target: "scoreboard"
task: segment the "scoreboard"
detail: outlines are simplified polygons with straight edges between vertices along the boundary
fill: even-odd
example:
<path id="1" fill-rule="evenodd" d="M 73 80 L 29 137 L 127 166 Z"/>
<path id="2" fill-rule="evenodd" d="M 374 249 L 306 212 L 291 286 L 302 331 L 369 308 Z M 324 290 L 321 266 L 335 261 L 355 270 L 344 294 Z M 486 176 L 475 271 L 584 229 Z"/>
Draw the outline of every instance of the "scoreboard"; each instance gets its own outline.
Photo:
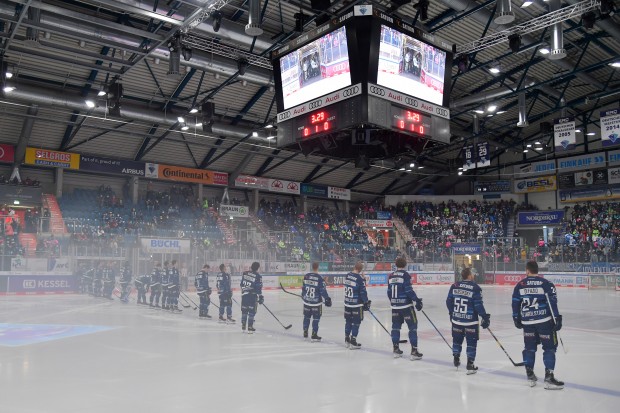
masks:
<path id="1" fill-rule="evenodd" d="M 450 143 L 450 133 L 448 101 L 452 55 L 447 44 L 380 12 L 375 11 L 364 16 L 357 16 L 352 12 L 306 34 L 272 54 L 277 91 L 278 121 L 277 147 L 307 153 L 320 153 L 333 158 L 352 159 L 362 153 L 370 158 L 389 158 L 406 152 L 419 151 L 433 144 Z M 360 133 L 366 138 L 359 140 Z"/>

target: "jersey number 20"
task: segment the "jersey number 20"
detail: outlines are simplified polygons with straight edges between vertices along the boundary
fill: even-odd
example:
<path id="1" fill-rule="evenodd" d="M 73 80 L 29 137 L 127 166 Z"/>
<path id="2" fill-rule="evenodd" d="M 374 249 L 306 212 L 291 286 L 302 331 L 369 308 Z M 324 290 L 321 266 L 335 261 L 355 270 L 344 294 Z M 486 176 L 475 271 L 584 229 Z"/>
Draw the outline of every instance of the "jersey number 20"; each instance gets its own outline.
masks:
<path id="1" fill-rule="evenodd" d="M 353 298 L 354 295 L 353 288 L 349 286 L 345 286 L 344 293 L 345 297 L 352 298 Z"/>

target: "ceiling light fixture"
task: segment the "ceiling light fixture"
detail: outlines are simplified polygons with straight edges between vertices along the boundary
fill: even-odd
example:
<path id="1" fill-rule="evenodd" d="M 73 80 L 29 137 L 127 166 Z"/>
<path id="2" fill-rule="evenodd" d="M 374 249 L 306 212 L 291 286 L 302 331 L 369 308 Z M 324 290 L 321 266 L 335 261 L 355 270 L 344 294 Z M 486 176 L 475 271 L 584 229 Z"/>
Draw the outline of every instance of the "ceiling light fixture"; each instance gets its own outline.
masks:
<path id="1" fill-rule="evenodd" d="M 185 121 L 185 120 L 182 116 L 178 116 L 180 117 L 177 117 L 177 121 L 180 123 L 184 123 Z"/>
<path id="2" fill-rule="evenodd" d="M 463 173 L 463 171 L 459 171 L 458 174 L 460 177 Z"/>
<path id="3" fill-rule="evenodd" d="M 576 133 L 580 133 L 583 132 L 579 129 L 576 129 L 575 132 Z"/>
<path id="4" fill-rule="evenodd" d="M 589 132 L 585 135 L 589 136 L 593 136 L 597 134 L 594 132 Z"/>
<path id="5" fill-rule="evenodd" d="M 528 149 L 524 149 L 523 152 L 523 153 L 527 153 L 530 151 Z"/>
<path id="6" fill-rule="evenodd" d="M 476 113 L 479 114 L 484 114 L 484 110 L 478 109 L 473 111 Z"/>
<path id="7" fill-rule="evenodd" d="M 95 102 L 91 100 L 86 100 L 85 103 L 87 107 L 92 109 L 93 108 L 95 107 Z"/>
<path id="8" fill-rule="evenodd" d="M 190 114 L 194 114 L 198 112 L 198 108 L 196 107 L 192 107 L 189 111 Z"/>
<path id="9" fill-rule="evenodd" d="M 97 94 L 98 97 L 102 97 L 108 94 L 107 93 L 105 90 L 99 90 Z"/>
<path id="10" fill-rule="evenodd" d="M 254 131 L 253 133 L 252 131 L 252 137 L 257 138 L 259 136 L 258 132 Z"/>
<path id="11" fill-rule="evenodd" d="M 616 62 L 614 62 L 609 64 L 609 66 L 616 68 L 620 68 L 620 61 Z"/>
<path id="12" fill-rule="evenodd" d="M 497 105 L 493 104 L 492 104 L 488 106 L 487 109 L 488 112 L 495 112 L 497 109 Z"/>
<path id="13" fill-rule="evenodd" d="M 542 55 L 546 55 L 550 53 L 550 51 L 548 47 L 544 47 L 540 49 L 539 48 L 539 53 L 544 54 Z"/>
<path id="14" fill-rule="evenodd" d="M 527 144 L 526 146 L 527 148 L 531 148 L 532 146 L 532 144 Z"/>
<path id="15" fill-rule="evenodd" d="M 521 8 L 526 8 L 533 4 L 533 1 L 529 0 L 526 0 L 521 6 Z"/>
<path id="16" fill-rule="evenodd" d="M 8 70 L 5 74 L 5 78 L 7 79 L 11 79 L 13 77 L 13 73 L 9 71 Z"/>
<path id="17" fill-rule="evenodd" d="M 411 162 L 413 163 L 410 163 L 409 167 L 411 168 L 415 167 L 415 163 Z"/>

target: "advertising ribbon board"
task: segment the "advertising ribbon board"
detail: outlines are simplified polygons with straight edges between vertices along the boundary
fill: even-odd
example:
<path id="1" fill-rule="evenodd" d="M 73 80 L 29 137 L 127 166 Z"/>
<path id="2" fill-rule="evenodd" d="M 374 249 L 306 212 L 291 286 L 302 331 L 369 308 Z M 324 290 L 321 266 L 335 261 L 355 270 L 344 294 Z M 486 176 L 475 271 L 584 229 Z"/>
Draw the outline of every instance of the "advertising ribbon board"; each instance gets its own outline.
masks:
<path id="1" fill-rule="evenodd" d="M 301 195 L 304 195 L 312 197 L 323 198 L 328 199 L 328 187 L 323 185 L 319 185 L 311 184 L 301 183 L 300 187 L 300 191 Z"/>
<path id="2" fill-rule="evenodd" d="M 481 244 L 461 244 L 455 243 L 457 244 L 452 244 L 453 254 L 458 255 L 472 254 L 474 255 L 481 254 L 482 250 L 482 248 Z"/>
<path id="3" fill-rule="evenodd" d="M 5 162 L 10 163 L 14 162 L 14 150 L 15 150 L 14 146 L 6 144 L 0 144 L 0 162 Z"/>
<path id="4" fill-rule="evenodd" d="M 549 176 L 526 178 L 522 179 L 514 180 L 514 193 L 531 193 L 538 192 L 555 191 L 557 188 L 556 176 L 550 175 Z"/>
<path id="5" fill-rule="evenodd" d="M 597 153 L 570 157 L 562 158 L 557 160 L 557 168 L 559 172 L 563 172 L 571 170 L 578 170 L 589 169 L 606 166 L 606 157 L 604 152 Z"/>
<path id="6" fill-rule="evenodd" d="M 190 253 L 190 239 L 186 239 L 144 238 L 140 238 L 141 245 L 144 250 L 149 253 Z"/>
<path id="7" fill-rule="evenodd" d="M 564 217 L 564 210 L 554 210 L 550 211 L 542 211 L 520 212 L 518 214 L 518 219 L 519 225 L 553 225 L 560 224 Z"/>
<path id="8" fill-rule="evenodd" d="M 357 219 L 356 224 L 361 227 L 365 227 L 388 228 L 392 228 L 394 223 L 390 220 L 385 220 L 363 219 Z"/>
<path id="9" fill-rule="evenodd" d="M 113 174 L 145 177 L 145 163 L 126 160 L 118 160 L 93 156 L 81 155 L 80 160 L 80 171 L 105 173 L 106 174 Z"/>
<path id="10" fill-rule="evenodd" d="M 45 166 L 72 169 L 79 169 L 80 161 L 80 154 L 71 153 L 28 147 L 26 150 L 24 163 L 28 165 Z"/>
<path id="11" fill-rule="evenodd" d="M 227 205 L 221 204 L 219 210 L 220 214 L 225 216 L 245 218 L 249 218 L 249 211 L 248 207 L 244 206 L 232 205 Z"/>
<path id="12" fill-rule="evenodd" d="M 228 185 L 228 175 L 227 173 L 198 169 L 158 164 L 158 179 L 175 181 L 196 183 L 210 185 Z"/>
<path id="13" fill-rule="evenodd" d="M 555 160 L 544 160 L 546 161 L 531 162 L 531 163 L 516 165 L 514 167 L 514 175 L 518 178 L 526 176 L 537 175 L 543 175 L 554 174 L 556 170 L 556 164 Z"/>
<path id="14" fill-rule="evenodd" d="M 349 189 L 329 186 L 328 189 L 328 198 L 332 199 L 343 200 L 350 200 L 351 198 L 351 190 Z"/>

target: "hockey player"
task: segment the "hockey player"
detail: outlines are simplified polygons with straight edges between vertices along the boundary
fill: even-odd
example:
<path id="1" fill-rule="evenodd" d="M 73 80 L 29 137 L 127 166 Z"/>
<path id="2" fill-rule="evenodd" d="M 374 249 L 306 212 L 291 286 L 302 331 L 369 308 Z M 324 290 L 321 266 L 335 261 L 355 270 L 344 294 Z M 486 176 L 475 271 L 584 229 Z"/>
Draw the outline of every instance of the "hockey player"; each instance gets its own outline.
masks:
<path id="1" fill-rule="evenodd" d="M 302 290 L 302 299 L 304 303 L 303 310 L 304 319 L 303 320 L 303 334 L 304 338 L 308 338 L 308 331 L 312 317 L 312 330 L 311 341 L 320 341 L 322 337 L 318 336 L 319 323 L 322 313 L 322 303 L 324 299 L 326 307 L 331 307 L 332 301 L 327 292 L 324 280 L 321 275 L 318 274 L 319 262 L 313 262 L 312 267 L 312 272 L 308 273 L 304 276 Z"/>
<path id="2" fill-rule="evenodd" d="M 168 261 L 165 261 L 161 279 L 161 295 L 162 301 L 161 308 L 165 310 L 169 309 L 169 299 L 170 293 L 169 289 L 170 283 L 171 272 Z"/>
<path id="3" fill-rule="evenodd" d="M 460 356 L 464 339 L 466 339 L 467 345 L 466 351 L 467 359 L 467 363 L 466 370 L 467 374 L 475 374 L 478 369 L 474 364 L 479 336 L 479 316 L 482 320 L 480 325 L 485 329 L 490 326 L 490 315 L 486 311 L 483 304 L 482 291 L 479 285 L 474 282 L 474 276 L 470 268 L 464 268 L 461 273 L 462 281 L 456 282 L 450 287 L 446 302 L 452 324 L 453 350 L 453 362 L 456 368 L 460 366 Z"/>
<path id="4" fill-rule="evenodd" d="M 159 308 L 159 302 L 161 294 L 161 287 L 162 273 L 161 264 L 158 262 L 156 262 L 150 277 L 150 286 L 151 292 L 149 297 L 150 307 Z"/>
<path id="5" fill-rule="evenodd" d="M 108 299 L 112 301 L 112 294 L 115 287 L 115 281 L 116 283 L 115 275 L 114 271 L 112 267 L 112 262 L 108 263 L 104 263 L 102 271 L 103 287 L 103 296 Z"/>
<path id="6" fill-rule="evenodd" d="M 94 270 L 93 275 L 93 297 L 102 297 L 103 295 L 102 289 L 103 289 L 103 262 L 98 262 Z"/>
<path id="7" fill-rule="evenodd" d="M 545 366 L 545 389 L 562 389 L 565 383 L 554 378 L 554 373 L 557 345 L 557 333 L 562 327 L 562 317 L 558 311 L 556 289 L 553 283 L 544 278 L 538 276 L 538 264 L 534 261 L 529 261 L 526 265 L 526 273 L 527 277 L 518 283 L 513 290 L 512 303 L 513 320 L 516 327 L 524 330 L 524 344 L 523 357 L 528 381 L 531 387 L 536 385 L 537 378 L 534 372 L 535 356 L 538 344 L 542 343 L 543 355 L 543 362 Z"/>
<path id="8" fill-rule="evenodd" d="M 131 290 L 132 271 L 129 262 L 125 262 L 123 267 L 121 270 L 121 277 L 119 282 L 120 284 L 121 294 L 120 301 L 127 304 Z"/>
<path id="9" fill-rule="evenodd" d="M 219 315 L 219 323 L 235 323 L 235 321 L 232 317 L 232 293 L 231 278 L 230 274 L 225 271 L 226 269 L 225 264 L 221 264 L 219 267 L 220 271 L 217 275 L 216 281 L 216 285 L 218 292 L 220 304 Z M 224 314 L 226 311 L 227 318 L 224 320 Z"/>
<path id="10" fill-rule="evenodd" d="M 344 303 L 345 309 L 344 313 L 345 323 L 345 341 L 347 348 L 353 350 L 361 348 L 361 344 L 357 342 L 357 337 L 360 324 L 364 317 L 363 310 L 370 310 L 371 302 L 368 298 L 366 289 L 365 280 L 361 274 L 364 268 L 364 263 L 360 261 L 354 265 L 354 270 L 346 275 L 344 282 Z"/>
<path id="11" fill-rule="evenodd" d="M 137 289 L 137 305 L 147 305 L 146 297 L 146 293 L 149 287 L 150 279 L 149 275 L 143 275 L 135 279 L 134 284 Z"/>
<path id="12" fill-rule="evenodd" d="M 263 304 L 264 300 L 262 293 L 262 276 L 257 272 L 261 265 L 257 262 L 253 262 L 251 265 L 250 270 L 244 272 L 240 283 L 242 295 L 241 304 L 242 318 L 241 316 L 242 328 L 242 332 L 245 332 L 247 322 L 247 330 L 248 334 L 253 334 L 255 330 L 254 327 L 254 319 L 257 309 L 257 304 Z"/>
<path id="13" fill-rule="evenodd" d="M 202 270 L 198 272 L 195 278 L 195 285 L 198 296 L 200 301 L 199 306 L 199 317 L 209 319 L 213 318 L 208 314 L 208 308 L 210 304 L 210 296 L 212 292 L 211 288 L 209 287 L 208 276 L 208 272 L 210 268 L 209 264 L 205 264 L 202 269 Z"/>
<path id="14" fill-rule="evenodd" d="M 395 262 L 397 270 L 389 274 L 387 294 L 390 301 L 392 312 L 392 328 L 391 333 L 393 344 L 393 354 L 395 358 L 402 357 L 403 351 L 399 349 L 400 333 L 403 322 L 406 322 L 409 330 L 409 339 L 411 346 L 410 360 L 418 360 L 422 358 L 423 354 L 418 351 L 417 320 L 416 314 L 413 307 L 415 302 L 415 309 L 421 311 L 423 307 L 422 299 L 417 296 L 412 287 L 410 275 L 405 269 L 407 264 L 406 259 L 402 257 L 398 257 Z"/>
<path id="15" fill-rule="evenodd" d="M 181 288 L 179 271 L 177 267 L 177 260 L 172 260 L 171 264 L 168 291 L 169 289 L 168 304 L 168 308 L 170 311 L 179 313 L 183 311 L 178 307 L 178 298 L 180 294 L 180 288 Z"/>

